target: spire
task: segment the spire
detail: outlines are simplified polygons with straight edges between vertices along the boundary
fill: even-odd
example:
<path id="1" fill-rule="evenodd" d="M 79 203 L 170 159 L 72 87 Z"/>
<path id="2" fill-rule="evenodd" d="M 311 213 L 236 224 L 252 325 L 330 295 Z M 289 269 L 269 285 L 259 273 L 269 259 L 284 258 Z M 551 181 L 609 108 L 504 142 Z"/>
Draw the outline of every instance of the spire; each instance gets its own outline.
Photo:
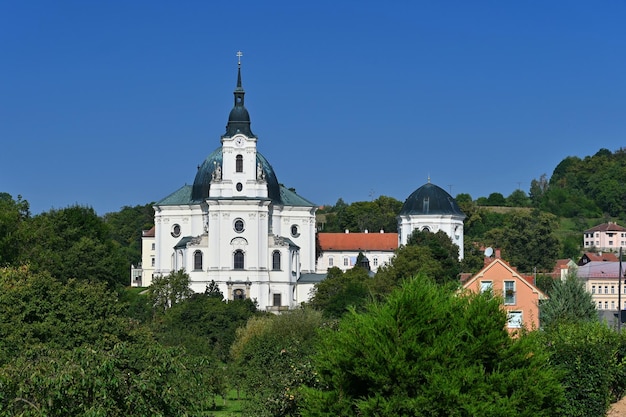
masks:
<path id="1" fill-rule="evenodd" d="M 237 84 L 234 93 L 234 106 L 230 113 L 225 136 L 231 137 L 238 133 L 244 134 L 249 137 L 253 137 L 255 135 L 251 132 L 250 125 L 250 119 L 249 114 L 244 105 L 244 98 L 245 92 L 242 86 L 241 73 L 241 58 L 244 54 L 240 51 L 237 52 L 238 62 L 238 69 Z"/>

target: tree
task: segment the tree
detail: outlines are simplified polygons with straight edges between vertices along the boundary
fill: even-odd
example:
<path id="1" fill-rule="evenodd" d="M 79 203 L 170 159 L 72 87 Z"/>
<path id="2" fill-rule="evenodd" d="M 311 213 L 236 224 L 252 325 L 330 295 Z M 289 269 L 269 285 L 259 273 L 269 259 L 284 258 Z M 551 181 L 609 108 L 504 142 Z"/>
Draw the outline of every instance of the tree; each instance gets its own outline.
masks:
<path id="1" fill-rule="evenodd" d="M 119 249 L 122 253 L 127 265 L 133 264 L 136 265 L 141 261 L 141 251 L 142 231 L 150 229 L 154 223 L 154 215 L 153 202 L 142 206 L 138 205 L 133 207 L 125 206 L 118 212 L 107 213 L 103 217 L 104 222 L 108 225 L 110 238 L 119 245 Z"/>
<path id="2" fill-rule="evenodd" d="M 440 230 L 435 233 L 425 231 L 415 230 L 408 238 L 407 245 L 414 245 L 425 246 L 429 248 L 434 259 L 440 263 L 442 268 L 445 273 L 444 277 L 436 277 L 439 282 L 456 281 L 460 272 L 459 253 L 459 249 L 457 245 L 453 243 L 449 236 L 444 232 Z"/>
<path id="3" fill-rule="evenodd" d="M 75 205 L 61 210 L 54 210 L 35 216 L 22 224 L 19 230 L 19 239 L 20 245 L 18 263 L 28 263 L 34 271 L 49 271 L 54 277 L 63 281 L 73 278 L 95 281 L 105 282 L 112 288 L 118 285 L 125 285 L 128 281 L 128 266 L 117 246 L 110 238 L 109 228 L 92 208 Z"/>
<path id="4" fill-rule="evenodd" d="M 162 312 L 182 301 L 190 297 L 193 293 L 190 287 L 190 277 L 182 268 L 181 270 L 173 271 L 166 276 L 158 275 L 153 278 L 152 283 L 148 289 L 148 293 L 153 306 L 157 312 Z"/>
<path id="5" fill-rule="evenodd" d="M 505 329 L 507 319 L 498 299 L 487 294 L 469 294 L 461 296 L 449 287 L 441 287 L 422 274 L 408 280 L 383 303 L 371 304 L 365 313 L 351 312 L 342 318 L 338 329 L 322 329 L 313 362 L 321 380 L 317 387 L 303 388 L 305 399 L 302 416 L 556 416 L 563 398 L 563 390 L 554 371 L 549 367 L 548 358 L 535 337 L 523 334 L 513 340 Z"/>
<path id="6" fill-rule="evenodd" d="M 323 320 L 320 312 L 306 308 L 287 312 L 277 316 L 255 317 L 251 318 L 244 327 L 238 330 L 236 339 L 231 349 L 234 365 L 248 399 L 245 404 L 244 415 L 257 417 L 272 416 L 300 416 L 299 407 L 302 399 L 299 389 L 302 385 L 314 386 L 317 377 L 309 359 L 313 352 L 318 329 L 322 326 Z"/>
<path id="7" fill-rule="evenodd" d="M 517 189 L 510 194 L 506 199 L 506 205 L 513 207 L 526 207 L 530 206 L 530 199 L 523 190 Z"/>
<path id="8" fill-rule="evenodd" d="M 552 365 L 560 372 L 561 383 L 565 388 L 564 415 L 575 417 L 599 416 L 605 416 L 609 408 L 611 402 L 621 398 L 626 388 L 626 336 L 608 328 L 605 324 L 594 321 L 564 322 L 557 326 L 552 326 L 545 332 L 540 333 L 549 352 Z"/>
<path id="9" fill-rule="evenodd" d="M 344 273 L 337 267 L 329 268 L 326 278 L 314 286 L 313 294 L 309 302 L 311 307 L 322 312 L 325 317 L 334 318 L 339 318 L 348 311 L 351 306 L 361 311 L 369 297 L 368 283 L 370 279 L 367 271 L 362 268 L 356 266 Z"/>
<path id="10" fill-rule="evenodd" d="M 7 193 L 0 193 L 0 266 L 9 265 L 14 264 L 18 257 L 19 240 L 17 235 L 20 225 L 30 217 L 29 204 L 26 200 L 22 200 L 22 197 L 18 195 L 17 200 L 13 200 L 12 196 Z"/>
<path id="11" fill-rule="evenodd" d="M 522 271 L 532 271 L 535 267 L 541 271 L 551 271 L 559 254 L 560 244 L 554 233 L 558 226 L 556 216 L 537 210 L 528 211 L 522 210 L 515 210 L 506 217 L 505 224 L 500 239 L 504 258 Z"/>
<path id="12" fill-rule="evenodd" d="M 572 324 L 598 321 L 598 313 L 591 295 L 585 288 L 584 282 L 580 280 L 574 272 L 569 272 L 564 280 L 555 280 L 552 285 L 548 293 L 550 299 L 545 301 L 541 304 L 540 314 L 541 324 L 543 328 L 550 328 L 565 324 Z"/>

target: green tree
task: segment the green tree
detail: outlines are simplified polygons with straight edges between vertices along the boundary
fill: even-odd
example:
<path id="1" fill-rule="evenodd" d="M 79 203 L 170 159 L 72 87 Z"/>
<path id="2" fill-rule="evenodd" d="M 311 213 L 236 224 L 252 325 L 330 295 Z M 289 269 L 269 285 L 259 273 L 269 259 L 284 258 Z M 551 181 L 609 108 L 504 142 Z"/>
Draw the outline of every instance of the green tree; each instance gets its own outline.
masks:
<path id="1" fill-rule="evenodd" d="M 531 203 L 530 199 L 523 190 L 517 189 L 510 194 L 506 199 L 506 205 L 512 207 L 529 207 Z"/>
<path id="2" fill-rule="evenodd" d="M 324 323 L 320 312 L 305 308 L 287 312 L 277 316 L 253 317 L 247 322 L 246 326 L 238 330 L 236 339 L 231 349 L 235 369 L 247 397 L 243 415 L 256 417 L 275 416 L 300 416 L 299 408 L 302 398 L 299 390 L 302 385 L 314 386 L 317 376 L 312 366 L 310 357 L 313 353 L 318 330 Z"/>
<path id="3" fill-rule="evenodd" d="M 17 233 L 22 223 L 30 217 L 29 204 L 26 200 L 22 200 L 22 197 L 18 195 L 17 200 L 13 200 L 11 195 L 7 193 L 0 193 L 0 266 L 10 265 L 15 263 L 19 254 L 19 238 Z"/>
<path id="4" fill-rule="evenodd" d="M 453 281 L 457 280 L 460 272 L 459 253 L 459 249 L 457 245 L 453 243 L 449 236 L 444 232 L 440 230 L 435 233 L 424 231 L 416 230 L 407 238 L 407 246 L 412 245 L 425 246 L 429 248 L 434 259 L 439 262 L 446 276 L 436 277 L 437 281 L 444 282 Z"/>
<path id="5" fill-rule="evenodd" d="M 110 239 L 109 228 L 93 209 L 76 205 L 60 210 L 54 210 L 35 216 L 23 223 L 19 230 L 19 238 L 20 246 L 18 263 L 29 263 L 34 271 L 48 271 L 56 278 L 64 281 L 73 278 L 104 282 L 108 283 L 110 287 L 127 284 L 129 267 L 115 243 Z"/>
<path id="6" fill-rule="evenodd" d="M 545 301 L 541 304 L 540 317 L 542 327 L 549 328 L 565 324 L 572 324 L 598 321 L 598 313 L 591 295 L 585 288 L 584 282 L 578 278 L 574 271 L 567 275 L 565 280 L 558 279 L 553 281 L 552 285 L 548 293 L 550 299 Z"/>
<path id="7" fill-rule="evenodd" d="M 555 216 L 538 210 L 527 211 L 521 210 L 515 210 L 506 217 L 505 224 L 501 237 L 501 246 L 504 258 L 521 271 L 533 271 L 535 267 L 540 271 L 551 271 L 559 254 L 560 244 L 554 233 L 558 226 L 558 223 Z"/>
<path id="8" fill-rule="evenodd" d="M 583 322 L 570 323 L 551 327 L 547 332 L 541 333 L 550 355 L 550 362 L 561 374 L 561 383 L 565 388 L 564 415 L 575 417 L 605 416 L 612 401 L 619 399 L 624 393 L 626 381 L 626 339 L 624 335 L 616 332 L 596 320 Z"/>
<path id="9" fill-rule="evenodd" d="M 334 318 L 338 318 L 347 312 L 350 307 L 362 310 L 369 299 L 369 293 L 368 284 L 370 280 L 368 273 L 363 268 L 357 267 L 348 270 L 344 273 L 338 267 L 333 267 L 328 270 L 326 278 L 314 286 L 313 294 L 308 304 L 313 308 L 323 312 L 324 317 Z"/>
<path id="10" fill-rule="evenodd" d="M 152 305 L 157 313 L 162 312 L 190 297 L 193 293 L 190 287 L 190 277 L 182 268 L 181 270 L 173 271 L 166 276 L 158 275 L 153 278 L 152 283 L 148 289 L 148 294 Z"/>
<path id="11" fill-rule="evenodd" d="M 471 294 L 461 296 L 450 288 L 444 288 L 422 275 L 407 281 L 383 303 L 372 304 L 366 313 L 351 312 L 342 319 L 338 329 L 322 329 L 314 360 L 320 381 L 317 387 L 303 388 L 305 399 L 302 416 L 557 416 L 563 399 L 563 391 L 556 374 L 549 366 L 547 355 L 535 338 L 524 334 L 515 339 L 510 337 L 505 329 L 507 319 L 498 299 L 487 294 Z"/>
<path id="12" fill-rule="evenodd" d="M 133 264 L 136 265 L 141 261 L 141 245 L 142 231 L 150 229 L 154 223 L 154 215 L 153 202 L 142 206 L 138 205 L 133 207 L 129 206 L 125 206 L 118 212 L 114 212 L 108 213 L 103 216 L 103 220 L 108 226 L 110 237 L 118 245 L 127 265 Z"/>

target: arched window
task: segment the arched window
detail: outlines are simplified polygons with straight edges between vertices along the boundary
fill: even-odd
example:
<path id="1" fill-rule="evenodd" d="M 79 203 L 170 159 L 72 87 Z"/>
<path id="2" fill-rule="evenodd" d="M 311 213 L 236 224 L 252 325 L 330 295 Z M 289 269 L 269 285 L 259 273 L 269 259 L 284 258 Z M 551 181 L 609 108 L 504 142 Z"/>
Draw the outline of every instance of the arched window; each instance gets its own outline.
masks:
<path id="1" fill-rule="evenodd" d="M 243 156 L 241 155 L 237 155 L 236 158 L 236 172 L 243 172 Z"/>
<path id="2" fill-rule="evenodd" d="M 281 268 L 281 255 L 279 251 L 274 251 L 272 255 L 272 269 L 275 270 L 280 270 Z"/>
<path id="3" fill-rule="evenodd" d="M 203 268 L 203 256 L 201 251 L 199 250 L 198 250 L 194 252 L 194 270 L 202 270 Z"/>
<path id="4" fill-rule="evenodd" d="M 241 300 L 245 299 L 245 291 L 242 289 L 235 289 L 233 292 L 233 299 L 237 300 Z"/>
<path id="5" fill-rule="evenodd" d="M 234 269 L 239 270 L 243 270 L 244 268 L 244 252 L 241 250 L 236 250 L 234 253 Z"/>

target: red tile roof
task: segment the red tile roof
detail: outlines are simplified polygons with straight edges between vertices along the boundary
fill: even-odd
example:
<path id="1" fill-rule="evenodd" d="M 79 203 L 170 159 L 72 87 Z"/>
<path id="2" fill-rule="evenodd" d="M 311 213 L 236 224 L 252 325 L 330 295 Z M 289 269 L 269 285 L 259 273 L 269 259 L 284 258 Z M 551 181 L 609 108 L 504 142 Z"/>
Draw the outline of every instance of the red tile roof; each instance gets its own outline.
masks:
<path id="1" fill-rule="evenodd" d="M 395 251 L 398 247 L 398 233 L 319 233 L 318 236 L 320 245 L 323 251 Z"/>
<path id="2" fill-rule="evenodd" d="M 142 232 L 142 236 L 145 237 L 155 237 L 155 226 L 152 226 L 152 228 L 148 230 L 143 230 Z"/>
<path id="3" fill-rule="evenodd" d="M 587 252 L 583 254 L 583 259 L 585 256 L 588 260 L 588 262 L 594 261 L 615 262 L 619 261 L 619 260 L 618 256 L 614 253 L 609 252 L 596 254 L 596 253 Z"/>
<path id="4" fill-rule="evenodd" d="M 596 232 L 596 231 L 601 232 L 613 231 L 617 232 L 621 232 L 626 231 L 626 228 L 619 225 L 613 222 L 609 222 L 607 223 L 601 224 L 590 229 L 585 230 L 585 233 Z"/>

